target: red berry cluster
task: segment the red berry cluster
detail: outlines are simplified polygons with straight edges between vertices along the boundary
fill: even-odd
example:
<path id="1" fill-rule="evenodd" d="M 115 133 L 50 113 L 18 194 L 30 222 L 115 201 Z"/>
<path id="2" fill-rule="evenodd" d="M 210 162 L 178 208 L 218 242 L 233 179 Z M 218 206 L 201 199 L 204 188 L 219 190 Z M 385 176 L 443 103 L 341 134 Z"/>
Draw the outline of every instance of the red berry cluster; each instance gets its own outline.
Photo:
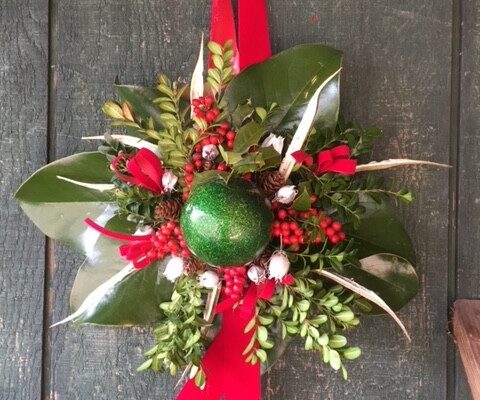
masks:
<path id="1" fill-rule="evenodd" d="M 239 267 L 229 267 L 221 269 L 220 271 L 223 275 L 225 282 L 222 289 L 222 292 L 225 297 L 236 301 L 241 299 L 244 293 L 245 287 L 247 280 L 246 268 L 243 266 Z"/>
<path id="2" fill-rule="evenodd" d="M 203 96 L 192 100 L 192 104 L 194 113 L 196 117 L 206 120 L 208 123 L 212 123 L 219 116 L 221 112 L 218 108 L 214 107 L 215 99 L 211 96 Z"/>
<path id="3" fill-rule="evenodd" d="M 169 221 L 159 226 L 161 227 L 157 230 L 151 240 L 155 247 L 155 249 L 150 250 L 147 254 L 148 257 L 154 256 L 154 258 L 161 259 L 168 254 L 173 254 L 171 255 L 186 257 L 190 256 L 190 252 L 184 240 L 182 232 L 179 224 L 173 221 Z"/>
<path id="4" fill-rule="evenodd" d="M 300 246 L 305 243 L 319 243 L 323 240 L 319 235 L 311 239 L 309 230 L 301 227 L 303 221 L 312 216 L 316 218 L 319 222 L 319 226 L 331 244 L 337 244 L 343 241 L 346 236 L 342 229 L 341 223 L 337 221 L 333 221 L 330 217 L 326 217 L 321 210 L 312 207 L 307 211 L 303 211 L 299 212 L 295 210 L 283 208 L 280 203 L 275 202 L 271 204 L 276 216 L 272 228 L 272 236 L 280 239 L 283 245 L 290 245 L 294 251 L 299 250 Z M 318 198 L 312 194 L 311 202 L 314 204 Z"/>
<path id="5" fill-rule="evenodd" d="M 201 154 L 195 153 L 192 157 L 192 162 L 186 163 L 183 167 L 184 172 L 185 188 L 184 186 L 182 197 L 185 202 L 188 199 L 191 185 L 193 181 L 195 172 L 202 172 L 204 169 L 204 162 Z M 226 163 L 222 162 L 213 166 L 214 167 L 210 169 L 215 169 L 219 171 L 227 171 L 228 167 Z"/>
<path id="6" fill-rule="evenodd" d="M 336 244 L 342 242 L 346 237 L 345 233 L 342 230 L 342 224 L 338 221 L 333 221 L 330 217 L 326 217 L 321 220 L 320 225 L 322 229 L 326 236 L 332 244 Z"/>

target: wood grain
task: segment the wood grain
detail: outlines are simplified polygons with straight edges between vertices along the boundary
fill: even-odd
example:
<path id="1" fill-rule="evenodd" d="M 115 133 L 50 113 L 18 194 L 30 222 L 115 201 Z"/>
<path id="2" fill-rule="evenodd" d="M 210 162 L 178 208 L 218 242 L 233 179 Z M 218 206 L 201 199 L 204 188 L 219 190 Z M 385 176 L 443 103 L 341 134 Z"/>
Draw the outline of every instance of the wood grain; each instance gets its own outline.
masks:
<path id="1" fill-rule="evenodd" d="M 0 116 L 0 202 L 0 305 L 0 399 L 16 400 L 39 399 L 41 395 L 44 268 L 44 239 L 34 226 L 22 215 L 17 203 L 13 199 L 13 193 L 23 180 L 46 162 L 46 155 L 48 48 L 48 9 L 46 0 L 36 0 L 17 2 L 0 0 Z"/>

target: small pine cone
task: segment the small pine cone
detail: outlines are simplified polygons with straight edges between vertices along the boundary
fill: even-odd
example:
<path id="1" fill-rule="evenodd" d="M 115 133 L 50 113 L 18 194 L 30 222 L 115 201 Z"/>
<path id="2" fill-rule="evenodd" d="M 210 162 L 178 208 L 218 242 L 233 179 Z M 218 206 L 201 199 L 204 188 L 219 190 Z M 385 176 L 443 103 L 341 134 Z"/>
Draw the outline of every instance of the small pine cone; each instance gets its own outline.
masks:
<path id="1" fill-rule="evenodd" d="M 206 171 L 214 169 L 215 166 L 213 161 L 209 160 L 203 160 L 203 170 Z"/>
<path id="2" fill-rule="evenodd" d="M 158 203 L 157 203 L 154 210 L 154 218 L 157 220 L 177 220 L 179 219 L 183 204 L 180 198 L 171 198 Z"/>
<path id="3" fill-rule="evenodd" d="M 188 259 L 184 260 L 184 274 L 186 275 L 190 275 L 192 274 L 201 272 L 205 270 L 207 266 L 206 264 L 202 262 L 198 259 L 194 257 L 189 257 Z"/>
<path id="4" fill-rule="evenodd" d="M 267 249 L 256 259 L 255 259 L 253 263 L 256 265 L 265 269 L 267 269 L 271 257 L 273 253 L 271 250 Z"/>
<path id="5" fill-rule="evenodd" d="M 263 192 L 267 197 L 273 196 L 279 189 L 285 185 L 285 181 L 283 175 L 278 171 L 268 171 L 256 175 L 256 179 L 257 185 Z"/>

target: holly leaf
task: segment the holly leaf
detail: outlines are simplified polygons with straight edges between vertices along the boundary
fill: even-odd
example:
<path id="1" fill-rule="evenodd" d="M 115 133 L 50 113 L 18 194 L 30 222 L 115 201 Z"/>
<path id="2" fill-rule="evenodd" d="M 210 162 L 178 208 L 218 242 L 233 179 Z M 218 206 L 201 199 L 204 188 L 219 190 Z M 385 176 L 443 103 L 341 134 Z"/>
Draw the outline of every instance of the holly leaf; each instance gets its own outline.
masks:
<path id="1" fill-rule="evenodd" d="M 152 118 L 156 129 L 163 128 L 163 123 L 160 117 L 162 112 L 153 101 L 163 95 L 156 89 L 147 87 L 131 85 L 114 85 L 116 91 L 119 97 L 122 102 L 128 102 L 135 114 L 141 117 L 142 120 L 147 120 L 148 118 Z"/>
<path id="2" fill-rule="evenodd" d="M 296 198 L 290 207 L 290 208 L 295 210 L 298 211 L 308 211 L 311 207 L 311 200 L 310 195 L 306 189 L 304 188 L 299 196 L 296 197 Z"/>
<path id="3" fill-rule="evenodd" d="M 264 162 L 264 166 L 262 168 L 263 170 L 266 169 L 279 166 L 282 158 L 280 154 L 275 150 L 273 146 L 270 146 L 266 147 L 261 147 L 258 151 L 262 158 Z"/>
<path id="4" fill-rule="evenodd" d="M 365 212 L 360 215 L 360 224 L 357 230 L 349 223 L 344 225 L 343 229 L 347 235 L 355 240 L 355 244 L 358 249 L 358 258 L 365 258 L 372 255 L 383 253 L 395 254 L 405 259 L 415 266 L 415 252 L 411 241 L 406 231 L 403 226 L 394 215 L 391 209 L 385 201 L 376 202 L 367 196 L 363 196 L 359 204 L 365 208 Z"/>
<path id="5" fill-rule="evenodd" d="M 111 175 L 108 162 L 104 155 L 97 152 L 86 152 L 64 158 L 47 165 L 37 171 L 21 185 L 15 196 L 24 212 L 43 233 L 51 238 L 65 242 L 85 253 L 88 251 L 88 245 L 85 241 L 85 235 L 87 228 L 83 222 L 88 217 L 101 223 L 110 220 L 114 215 L 116 208 L 112 203 L 114 197 L 108 192 L 104 192 L 80 186 L 67 181 L 58 179 L 57 175 L 76 181 L 101 184 L 110 183 Z"/>
<path id="6" fill-rule="evenodd" d="M 256 145 L 264 134 L 265 134 L 266 130 L 263 126 L 254 121 L 250 121 L 239 129 L 237 132 L 235 139 L 233 151 L 239 153 L 245 153 L 252 145 Z"/>
<path id="7" fill-rule="evenodd" d="M 344 267 L 342 274 L 345 277 L 350 278 L 361 285 L 375 292 L 387 303 L 389 307 L 395 311 L 400 309 L 416 296 L 419 288 L 419 281 L 415 269 L 409 261 L 397 255 L 384 253 L 369 256 L 360 260 L 361 267 L 349 265 Z M 374 307 L 370 313 L 374 314 L 385 313 L 382 309 Z"/>
<path id="8" fill-rule="evenodd" d="M 238 105 L 250 101 L 253 108 L 258 107 L 265 107 L 275 103 L 279 104 L 272 116 L 268 121 L 268 128 L 280 132 L 294 129 L 301 119 L 309 101 L 319 86 L 341 68 L 342 60 L 342 55 L 339 51 L 329 47 L 314 44 L 296 46 L 280 53 L 261 63 L 255 65 L 243 71 L 232 80 L 226 89 L 224 97 L 233 112 Z M 339 104 L 339 79 L 337 75 L 325 88 L 321 93 L 317 109 L 314 125 L 317 129 L 334 129 L 338 118 Z"/>

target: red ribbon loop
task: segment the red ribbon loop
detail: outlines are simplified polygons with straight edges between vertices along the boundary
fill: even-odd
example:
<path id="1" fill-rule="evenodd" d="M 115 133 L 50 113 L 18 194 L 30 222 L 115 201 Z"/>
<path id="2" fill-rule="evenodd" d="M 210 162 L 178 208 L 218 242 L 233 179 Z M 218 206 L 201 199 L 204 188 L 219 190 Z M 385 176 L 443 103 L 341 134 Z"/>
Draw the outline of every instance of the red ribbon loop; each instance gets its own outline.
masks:
<path id="1" fill-rule="evenodd" d="M 357 161 L 350 158 L 350 148 L 346 145 L 341 145 L 328 150 L 320 151 L 317 155 L 317 166 L 314 172 L 318 174 L 330 172 L 346 175 L 355 175 Z"/>
<path id="2" fill-rule="evenodd" d="M 267 59 L 271 56 L 271 51 L 268 24 L 268 18 L 265 0 L 238 0 L 238 48 L 237 44 L 234 18 L 231 0 L 212 0 L 211 17 L 210 40 L 218 43 L 224 45 L 228 40 L 232 40 L 233 49 L 235 53 L 233 61 L 234 69 L 235 74 L 254 64 L 261 62 Z M 213 63 L 210 56 L 209 62 L 209 66 L 212 67 Z"/>

